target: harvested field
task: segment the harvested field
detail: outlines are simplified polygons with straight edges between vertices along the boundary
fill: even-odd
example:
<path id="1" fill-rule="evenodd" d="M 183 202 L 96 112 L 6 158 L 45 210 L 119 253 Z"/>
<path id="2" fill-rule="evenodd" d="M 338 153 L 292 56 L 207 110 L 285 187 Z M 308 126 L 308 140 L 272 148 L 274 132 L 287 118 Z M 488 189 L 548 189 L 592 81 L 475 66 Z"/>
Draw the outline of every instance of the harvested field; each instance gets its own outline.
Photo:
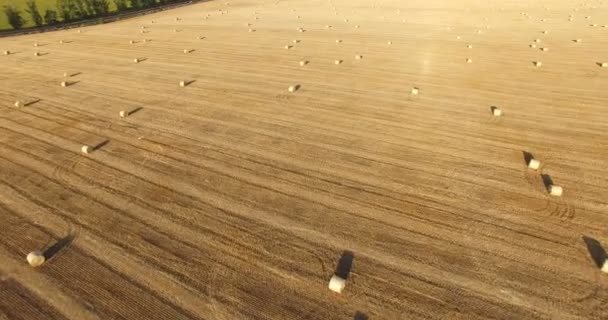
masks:
<path id="1" fill-rule="evenodd" d="M 0 39 L 0 50 L 9 52 L 0 61 L 0 319 L 608 319 L 608 275 L 600 271 L 608 244 L 608 69 L 601 66 L 608 58 L 608 7 L 607 1 L 482 1 L 464 0 L 366 1 L 322 0 L 257 1 L 239 0 L 208 2 L 101 26 Z M 25 256 L 40 249 L 47 261 L 37 269 L 29 266 Z M 341 294 L 327 289 L 334 272 L 347 281 Z M 561 195 L 549 195 L 550 186 L 562 187 Z M 540 162 L 538 169 L 527 168 L 532 158 Z"/>

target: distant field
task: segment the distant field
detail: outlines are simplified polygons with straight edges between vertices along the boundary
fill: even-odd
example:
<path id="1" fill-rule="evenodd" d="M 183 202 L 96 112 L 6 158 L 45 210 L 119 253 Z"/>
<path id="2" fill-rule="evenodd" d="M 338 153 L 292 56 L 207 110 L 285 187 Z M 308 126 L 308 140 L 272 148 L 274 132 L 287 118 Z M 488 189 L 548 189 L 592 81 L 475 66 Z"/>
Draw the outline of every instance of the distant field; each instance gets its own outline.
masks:
<path id="1" fill-rule="evenodd" d="M 27 7 L 26 4 L 26 0 L 0 0 L 0 9 L 2 9 L 6 6 L 13 6 L 17 8 L 21 11 L 21 15 L 25 22 L 23 27 L 30 27 L 34 26 L 31 16 L 26 12 Z M 36 0 L 40 13 L 43 17 L 47 9 L 56 10 L 56 0 Z M 12 29 L 9 23 L 3 10 L 0 14 L 0 30 Z M 114 2 L 110 0 L 110 11 L 114 12 L 116 9 Z"/>
<path id="2" fill-rule="evenodd" d="M 0 38 L 0 319 L 69 320 L 420 320 L 608 320 L 608 274 L 602 272 L 608 246 L 608 70 L 608 1 L 520 0 L 217 0 L 195 3 L 104 24 Z M 47 261 L 35 269 L 26 262 L 27 253 L 40 250 Z M 344 279 L 346 287 L 340 295 L 327 287 L 334 275 Z M 549 194 L 555 186 L 563 187 L 563 195 Z M 538 169 L 528 167 L 531 158 L 540 161 Z"/>

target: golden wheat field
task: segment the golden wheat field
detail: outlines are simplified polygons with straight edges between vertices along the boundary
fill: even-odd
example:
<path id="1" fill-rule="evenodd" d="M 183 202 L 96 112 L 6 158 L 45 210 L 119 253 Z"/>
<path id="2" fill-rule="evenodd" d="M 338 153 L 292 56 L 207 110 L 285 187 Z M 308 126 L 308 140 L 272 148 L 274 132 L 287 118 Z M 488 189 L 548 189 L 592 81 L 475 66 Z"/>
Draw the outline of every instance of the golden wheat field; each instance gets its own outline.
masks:
<path id="1" fill-rule="evenodd" d="M 319 0 L 222 0 L 196 4 L 110 24 L 0 39 L 0 82 L 0 318 L 5 319 L 479 319 L 608 319 L 608 275 L 600 271 L 608 242 L 608 67 L 608 8 L 608 1 L 458 0 L 371 1 Z M 347 281 L 341 294 L 327 287 L 334 273 Z M 25 257 L 34 250 L 46 259 L 40 267 L 31 267 Z"/>

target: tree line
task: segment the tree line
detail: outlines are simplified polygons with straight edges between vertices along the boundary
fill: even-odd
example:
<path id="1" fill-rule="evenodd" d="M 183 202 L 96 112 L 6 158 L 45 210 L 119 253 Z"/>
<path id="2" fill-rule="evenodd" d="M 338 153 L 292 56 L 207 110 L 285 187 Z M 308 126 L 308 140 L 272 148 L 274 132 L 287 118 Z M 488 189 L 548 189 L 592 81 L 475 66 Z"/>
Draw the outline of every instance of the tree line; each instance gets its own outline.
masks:
<path id="1" fill-rule="evenodd" d="M 97 17 L 102 17 L 110 14 L 110 0 L 57 0 L 56 5 L 56 10 L 47 9 L 43 14 L 39 10 L 35 0 L 27 0 L 25 11 L 29 16 L 36 27 L 44 25 L 52 25 L 60 23 L 72 22 Z M 182 2 L 186 0 L 112 0 L 117 9 L 114 13 L 118 13 L 128 10 L 134 10 L 172 3 Z M 13 29 L 18 29 L 22 28 L 26 21 L 22 16 L 22 12 L 13 6 L 4 6 L 3 10 L 9 22 Z"/>

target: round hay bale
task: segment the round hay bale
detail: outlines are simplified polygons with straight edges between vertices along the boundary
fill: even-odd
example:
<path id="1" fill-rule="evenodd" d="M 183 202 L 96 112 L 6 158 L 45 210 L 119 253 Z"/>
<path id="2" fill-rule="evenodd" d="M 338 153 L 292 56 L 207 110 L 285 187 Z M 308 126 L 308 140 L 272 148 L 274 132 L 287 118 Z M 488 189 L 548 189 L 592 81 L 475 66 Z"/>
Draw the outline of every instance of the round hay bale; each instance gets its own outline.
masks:
<path id="1" fill-rule="evenodd" d="M 308 64 L 308 61 L 304 60 L 301 60 L 299 63 L 300 66 L 304 66 Z"/>
<path id="2" fill-rule="evenodd" d="M 35 42 L 33 45 L 34 47 L 38 47 L 39 45 L 39 43 Z"/>
<path id="3" fill-rule="evenodd" d="M 472 49 L 474 47 L 470 44 L 468 45 L 467 46 L 468 49 Z"/>
<path id="4" fill-rule="evenodd" d="M 608 62 L 601 62 L 599 65 L 604 68 L 608 67 Z"/>
<path id="5" fill-rule="evenodd" d="M 15 108 L 16 106 L 17 108 L 22 106 L 22 103 L 20 101 L 16 101 L 14 104 Z"/>
<path id="6" fill-rule="evenodd" d="M 466 61 L 468 63 L 472 63 L 472 59 L 471 58 L 467 58 Z"/>
<path id="7" fill-rule="evenodd" d="M 186 85 L 186 81 L 180 81 L 179 84 L 180 87 L 185 87 Z"/>
<path id="8" fill-rule="evenodd" d="M 64 41 L 63 40 L 59 40 L 59 44 L 64 44 Z"/>
<path id="9" fill-rule="evenodd" d="M 329 283 L 328 288 L 332 291 L 337 293 L 341 293 L 345 287 L 346 283 L 346 280 L 336 275 L 333 275 Z"/>
<path id="10" fill-rule="evenodd" d="M 411 90 L 411 94 L 414 95 L 418 95 L 419 93 L 419 88 L 417 87 L 413 87 Z"/>
<path id="11" fill-rule="evenodd" d="M 293 93 L 299 89 L 299 85 L 291 85 L 293 86 L 289 86 L 288 91 L 291 93 Z"/>
<path id="12" fill-rule="evenodd" d="M 83 145 L 81 148 L 81 152 L 87 154 L 88 154 L 92 151 L 92 147 L 91 147 L 87 145 Z"/>
<path id="13" fill-rule="evenodd" d="M 5 50 L 4 53 L 4 55 L 9 55 L 10 53 L 10 51 L 9 50 Z"/>
<path id="14" fill-rule="evenodd" d="M 134 44 L 134 41 L 132 40 L 129 41 L 130 44 Z"/>
<path id="15" fill-rule="evenodd" d="M 532 48 L 536 48 L 536 45 L 534 44 L 530 44 L 529 47 Z"/>
<path id="16" fill-rule="evenodd" d="M 536 39 L 535 38 L 534 42 L 538 43 L 542 41 L 540 39 Z"/>
<path id="17" fill-rule="evenodd" d="M 134 63 L 139 63 L 140 61 L 140 59 L 136 58 L 134 59 L 133 60 Z"/>
<path id="18" fill-rule="evenodd" d="M 534 61 L 534 66 L 539 67 L 543 66 L 542 65 L 542 62 L 538 61 Z"/>
<path id="19" fill-rule="evenodd" d="M 387 45 L 392 45 L 392 41 L 387 41 Z"/>
<path id="20" fill-rule="evenodd" d="M 341 43 L 343 41 L 339 39 L 338 39 L 334 41 L 337 43 Z"/>
<path id="21" fill-rule="evenodd" d="M 545 52 L 549 50 L 547 47 L 544 47 L 540 48 L 540 50 Z"/>
<path id="22" fill-rule="evenodd" d="M 122 118 L 124 118 L 128 116 L 129 115 L 127 111 L 123 110 L 122 110 L 120 111 L 119 112 L 119 116 Z"/>
<path id="23" fill-rule="evenodd" d="M 34 56 L 38 56 L 41 54 L 38 52 L 34 52 Z"/>
<path id="24" fill-rule="evenodd" d="M 342 60 L 335 60 L 334 63 L 336 65 L 338 65 L 342 63 Z"/>
<path id="25" fill-rule="evenodd" d="M 45 257 L 43 253 L 39 251 L 31 251 L 26 257 L 26 259 L 30 266 L 34 267 L 38 267 L 42 265 L 45 261 Z"/>
<path id="26" fill-rule="evenodd" d="M 557 197 L 562 196 L 563 192 L 563 188 L 561 186 L 551 185 L 549 187 L 549 193 L 551 196 L 555 196 Z"/>
<path id="27" fill-rule="evenodd" d="M 535 159 L 530 159 L 528 163 L 528 168 L 535 170 L 539 169 L 540 165 L 540 161 Z"/>
<path id="28" fill-rule="evenodd" d="M 69 76 L 67 72 L 64 72 L 63 75 L 63 77 L 68 77 Z"/>
<path id="29" fill-rule="evenodd" d="M 605 273 L 608 273 L 608 257 L 603 264 L 600 270 Z"/>
<path id="30" fill-rule="evenodd" d="M 186 54 L 190 53 L 190 50 L 189 49 L 185 49 L 184 48 L 183 53 Z"/>
<path id="31" fill-rule="evenodd" d="M 295 44 L 300 42 L 300 40 L 295 39 L 291 41 L 293 42 L 291 43 L 294 43 Z"/>
<path id="32" fill-rule="evenodd" d="M 285 49 L 289 49 L 293 46 L 289 45 L 285 45 L 284 47 Z"/>
<path id="33" fill-rule="evenodd" d="M 578 43 L 582 42 L 582 39 L 575 39 L 574 42 Z"/>
<path id="34" fill-rule="evenodd" d="M 494 107 L 491 108 L 491 109 L 493 116 L 494 116 L 498 117 L 502 115 L 502 110 L 499 108 L 494 106 Z"/>
<path id="35" fill-rule="evenodd" d="M 355 55 L 355 59 L 360 60 L 362 59 L 362 55 Z"/>
<path id="36" fill-rule="evenodd" d="M 61 84 L 62 87 L 67 87 L 68 86 L 68 82 L 64 81 L 62 81 Z"/>

